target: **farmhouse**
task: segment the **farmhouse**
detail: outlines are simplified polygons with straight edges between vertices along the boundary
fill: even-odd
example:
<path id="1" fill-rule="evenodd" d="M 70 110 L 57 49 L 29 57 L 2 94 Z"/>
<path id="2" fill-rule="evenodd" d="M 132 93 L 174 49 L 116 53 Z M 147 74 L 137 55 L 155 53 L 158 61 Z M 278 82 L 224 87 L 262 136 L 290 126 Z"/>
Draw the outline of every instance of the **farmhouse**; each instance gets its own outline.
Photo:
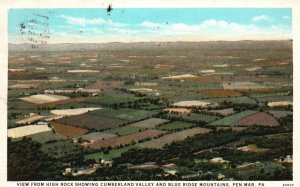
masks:
<path id="1" fill-rule="evenodd" d="M 229 163 L 229 161 L 225 160 L 221 157 L 217 157 L 210 159 L 210 162 L 215 163 Z"/>

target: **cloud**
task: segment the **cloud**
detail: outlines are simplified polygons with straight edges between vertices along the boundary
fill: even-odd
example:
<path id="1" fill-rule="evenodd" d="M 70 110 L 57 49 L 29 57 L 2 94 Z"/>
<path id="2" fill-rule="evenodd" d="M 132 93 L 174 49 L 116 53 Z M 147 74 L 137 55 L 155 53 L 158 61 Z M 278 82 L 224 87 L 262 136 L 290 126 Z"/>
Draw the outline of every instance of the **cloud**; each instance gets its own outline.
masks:
<path id="1" fill-rule="evenodd" d="M 173 36 L 179 38 L 184 38 L 185 35 L 187 39 L 188 38 L 198 38 L 198 40 L 239 40 L 252 39 L 256 40 L 279 39 L 287 39 L 291 38 L 291 30 L 287 26 L 281 25 L 272 25 L 261 27 L 255 24 L 242 24 L 234 22 L 230 22 L 223 20 L 208 19 L 210 20 L 205 20 L 197 24 L 192 24 L 178 23 L 168 24 L 156 23 L 148 21 L 143 22 L 140 26 L 142 26 L 146 29 L 142 32 L 149 35 L 154 35 L 164 37 L 170 36 L 169 38 Z M 154 28 L 150 30 L 149 28 Z"/>
<path id="2" fill-rule="evenodd" d="M 102 18 L 97 18 L 87 19 L 83 17 L 76 17 L 61 15 L 60 17 L 66 20 L 66 22 L 72 25 L 78 25 L 82 26 L 91 25 L 106 25 L 120 27 L 128 26 L 128 24 L 121 23 L 117 22 L 113 22 L 112 20 L 106 20 Z"/>
<path id="3" fill-rule="evenodd" d="M 283 16 L 282 19 L 290 19 L 290 17 L 288 16 Z"/>
<path id="4" fill-rule="evenodd" d="M 266 15 L 259 15 L 261 16 L 256 16 L 252 18 L 252 21 L 257 22 L 264 21 L 268 21 L 269 22 L 274 21 L 274 18 Z"/>

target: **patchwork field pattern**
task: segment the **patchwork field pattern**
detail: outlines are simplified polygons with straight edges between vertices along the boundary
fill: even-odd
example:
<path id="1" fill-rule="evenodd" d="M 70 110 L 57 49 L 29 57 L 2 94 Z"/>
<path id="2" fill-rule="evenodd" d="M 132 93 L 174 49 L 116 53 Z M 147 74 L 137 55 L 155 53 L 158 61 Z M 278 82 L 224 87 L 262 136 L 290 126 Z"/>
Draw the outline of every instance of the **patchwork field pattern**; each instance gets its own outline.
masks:
<path id="1" fill-rule="evenodd" d="M 148 130 L 144 131 L 131 134 L 124 136 L 113 138 L 108 139 L 100 141 L 95 142 L 94 144 L 90 145 L 90 148 L 97 149 L 109 147 L 115 147 L 121 145 L 130 144 L 133 142 L 137 142 L 146 138 L 153 138 L 161 134 L 165 133 L 164 131 L 156 130 Z"/>
<path id="2" fill-rule="evenodd" d="M 141 121 L 131 124 L 130 125 L 130 126 L 140 128 L 154 128 L 158 125 L 169 122 L 169 120 L 157 118 L 152 118 L 148 119 Z"/>
<path id="3" fill-rule="evenodd" d="M 138 144 L 138 146 L 148 148 L 156 148 L 160 149 L 164 147 L 167 144 L 178 141 L 181 141 L 189 137 L 193 136 L 197 134 L 205 134 L 210 132 L 211 130 L 211 129 L 196 127 L 191 129 L 190 129 L 166 135 L 156 139 L 153 139 L 149 141 Z"/>
<path id="4" fill-rule="evenodd" d="M 207 125 L 216 126 L 231 126 L 233 123 L 242 118 L 253 114 L 258 112 L 256 111 L 246 110 L 248 111 L 244 111 L 227 117 L 220 119 L 209 124 Z"/>

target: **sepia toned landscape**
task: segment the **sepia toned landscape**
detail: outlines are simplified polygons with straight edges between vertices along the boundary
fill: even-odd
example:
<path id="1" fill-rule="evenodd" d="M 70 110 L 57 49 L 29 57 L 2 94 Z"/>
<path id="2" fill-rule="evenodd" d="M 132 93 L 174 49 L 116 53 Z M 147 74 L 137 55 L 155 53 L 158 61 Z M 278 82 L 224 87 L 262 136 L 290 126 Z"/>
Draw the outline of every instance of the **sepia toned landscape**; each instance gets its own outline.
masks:
<path id="1" fill-rule="evenodd" d="M 289 39 L 280 39 L 266 40 L 258 40 L 216 41 L 175 41 L 84 43 L 56 43 L 40 44 L 8 43 L 8 122 L 7 126 L 8 142 L 8 181 L 57 181 L 61 180 L 68 181 L 141 181 L 172 180 L 176 181 L 209 180 L 239 181 L 258 180 L 293 180 L 293 41 Z"/>

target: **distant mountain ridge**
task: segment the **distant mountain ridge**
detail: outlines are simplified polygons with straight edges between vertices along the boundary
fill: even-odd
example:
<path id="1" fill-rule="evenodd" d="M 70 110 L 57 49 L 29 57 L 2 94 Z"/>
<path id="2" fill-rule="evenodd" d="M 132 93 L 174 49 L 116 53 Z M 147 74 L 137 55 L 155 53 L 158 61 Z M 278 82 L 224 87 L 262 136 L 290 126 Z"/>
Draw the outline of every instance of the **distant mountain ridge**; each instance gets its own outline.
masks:
<path id="1" fill-rule="evenodd" d="M 8 43 L 8 50 L 11 51 L 70 51 L 83 51 L 88 50 L 86 51 L 97 50 L 118 50 L 123 49 L 121 50 L 141 49 L 139 50 L 158 48 L 162 49 L 167 48 L 175 49 L 186 48 L 199 48 L 199 49 L 203 48 L 207 49 L 208 48 L 215 49 L 227 47 L 225 48 L 230 49 L 238 49 L 242 46 L 249 49 L 255 49 L 257 45 L 265 45 L 266 48 L 273 48 L 279 45 L 283 45 L 290 48 L 292 47 L 292 40 L 256 41 L 246 40 L 241 41 L 214 41 L 192 42 L 148 42 L 126 43 L 115 42 L 111 43 L 73 43 L 51 44 L 42 44 L 38 45 L 38 48 L 32 48 L 30 44 L 14 44 Z"/>

